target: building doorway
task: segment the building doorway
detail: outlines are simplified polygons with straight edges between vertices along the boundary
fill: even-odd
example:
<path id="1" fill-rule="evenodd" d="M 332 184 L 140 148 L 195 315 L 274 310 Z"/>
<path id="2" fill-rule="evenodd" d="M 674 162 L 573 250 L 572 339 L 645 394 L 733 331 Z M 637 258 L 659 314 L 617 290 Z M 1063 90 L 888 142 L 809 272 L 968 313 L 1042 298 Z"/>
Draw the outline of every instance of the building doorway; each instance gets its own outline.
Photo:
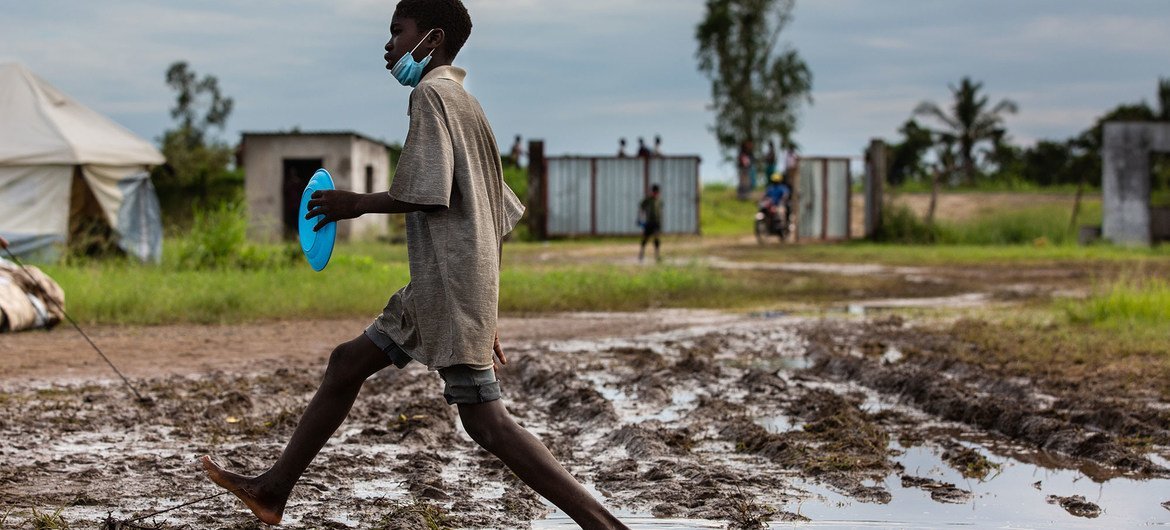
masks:
<path id="1" fill-rule="evenodd" d="M 297 237 L 299 222 L 299 210 L 302 193 L 313 175 L 317 170 L 323 167 L 323 158 L 315 159 L 283 159 L 283 190 L 282 194 L 283 216 L 286 237 L 293 238 Z"/>

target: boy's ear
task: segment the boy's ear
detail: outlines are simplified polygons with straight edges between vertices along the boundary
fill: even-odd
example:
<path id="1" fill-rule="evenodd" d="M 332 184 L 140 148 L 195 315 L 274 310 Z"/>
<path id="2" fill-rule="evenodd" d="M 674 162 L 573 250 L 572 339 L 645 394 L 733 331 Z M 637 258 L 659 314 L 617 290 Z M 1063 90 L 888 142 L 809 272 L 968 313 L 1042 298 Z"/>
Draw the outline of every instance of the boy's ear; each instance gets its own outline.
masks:
<path id="1" fill-rule="evenodd" d="M 431 32 L 430 36 L 426 39 L 428 44 L 433 47 L 437 49 L 442 48 L 445 41 L 445 31 L 440 28 L 436 28 Z"/>

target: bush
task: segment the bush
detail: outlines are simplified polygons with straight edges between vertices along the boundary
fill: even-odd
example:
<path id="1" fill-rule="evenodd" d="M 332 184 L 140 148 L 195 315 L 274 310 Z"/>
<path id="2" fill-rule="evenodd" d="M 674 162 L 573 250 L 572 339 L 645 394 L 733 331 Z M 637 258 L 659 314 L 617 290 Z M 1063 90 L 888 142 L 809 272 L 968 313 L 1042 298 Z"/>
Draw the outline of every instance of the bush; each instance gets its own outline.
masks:
<path id="1" fill-rule="evenodd" d="M 901 205 L 895 207 L 883 209 L 881 226 L 875 235 L 877 241 L 902 244 L 931 244 L 941 241 L 941 231 L 938 225 L 927 223 L 919 218 L 909 207 Z"/>
<path id="2" fill-rule="evenodd" d="M 1069 213 L 1065 207 L 1038 207 L 1014 211 L 999 211 L 966 221 L 930 224 L 919 218 L 912 210 L 905 206 L 897 206 L 883 211 L 883 223 L 876 235 L 877 241 L 900 244 L 989 245 L 1061 245 L 1075 242 L 1075 237 L 1069 230 Z M 1083 218 L 1092 218 L 1087 211 Z"/>
<path id="3" fill-rule="evenodd" d="M 247 240 L 247 219 L 246 210 L 239 202 L 223 202 L 217 207 L 210 209 L 195 209 L 192 230 L 178 245 L 177 266 L 178 270 L 197 270 L 235 268 L 244 269 L 258 269 L 284 267 L 293 263 L 300 251 L 293 244 L 274 248 L 263 248 L 250 244 Z"/>
<path id="4" fill-rule="evenodd" d="M 1048 243 L 1057 245 L 1076 240 L 1069 233 L 1069 212 L 1067 208 L 1059 207 L 1041 207 L 1009 212 L 998 212 L 993 215 L 962 223 L 947 225 L 944 229 L 943 242 L 951 244 L 978 245 L 1007 245 Z"/>

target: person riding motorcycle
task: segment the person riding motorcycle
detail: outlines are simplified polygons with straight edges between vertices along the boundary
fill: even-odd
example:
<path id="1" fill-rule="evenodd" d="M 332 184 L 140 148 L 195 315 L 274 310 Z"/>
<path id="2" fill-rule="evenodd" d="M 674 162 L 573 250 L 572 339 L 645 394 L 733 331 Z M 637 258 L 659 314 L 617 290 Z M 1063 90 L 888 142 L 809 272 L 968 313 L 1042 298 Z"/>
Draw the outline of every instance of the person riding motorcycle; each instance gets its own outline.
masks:
<path id="1" fill-rule="evenodd" d="M 778 172 L 774 172 L 770 178 L 770 182 L 765 191 L 765 197 L 770 200 L 773 206 L 778 206 L 782 204 L 787 206 L 787 201 L 791 194 L 791 191 L 787 184 L 784 183 L 784 175 Z"/>
<path id="2" fill-rule="evenodd" d="M 778 235 L 782 241 L 787 240 L 790 224 L 790 220 L 788 200 L 791 196 L 791 189 L 785 184 L 783 175 L 775 171 L 770 177 L 770 182 L 765 190 L 764 195 L 759 202 L 759 208 L 756 219 L 756 231 L 757 239 L 763 244 L 763 235 Z"/>

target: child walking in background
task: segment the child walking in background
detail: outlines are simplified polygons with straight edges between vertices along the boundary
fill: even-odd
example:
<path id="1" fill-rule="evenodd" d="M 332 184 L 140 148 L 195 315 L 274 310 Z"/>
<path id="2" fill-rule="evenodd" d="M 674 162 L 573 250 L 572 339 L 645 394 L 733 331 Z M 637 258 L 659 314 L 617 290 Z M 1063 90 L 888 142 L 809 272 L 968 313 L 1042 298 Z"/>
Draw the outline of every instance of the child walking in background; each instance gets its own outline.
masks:
<path id="1" fill-rule="evenodd" d="M 650 190 L 650 194 L 642 200 L 639 206 L 638 223 L 643 229 L 643 237 L 640 248 L 639 257 L 639 262 L 644 260 L 645 249 L 649 240 L 653 238 L 655 258 L 656 262 L 660 262 L 660 238 L 662 215 L 662 203 L 659 197 L 660 189 L 658 184 L 653 184 Z"/>

